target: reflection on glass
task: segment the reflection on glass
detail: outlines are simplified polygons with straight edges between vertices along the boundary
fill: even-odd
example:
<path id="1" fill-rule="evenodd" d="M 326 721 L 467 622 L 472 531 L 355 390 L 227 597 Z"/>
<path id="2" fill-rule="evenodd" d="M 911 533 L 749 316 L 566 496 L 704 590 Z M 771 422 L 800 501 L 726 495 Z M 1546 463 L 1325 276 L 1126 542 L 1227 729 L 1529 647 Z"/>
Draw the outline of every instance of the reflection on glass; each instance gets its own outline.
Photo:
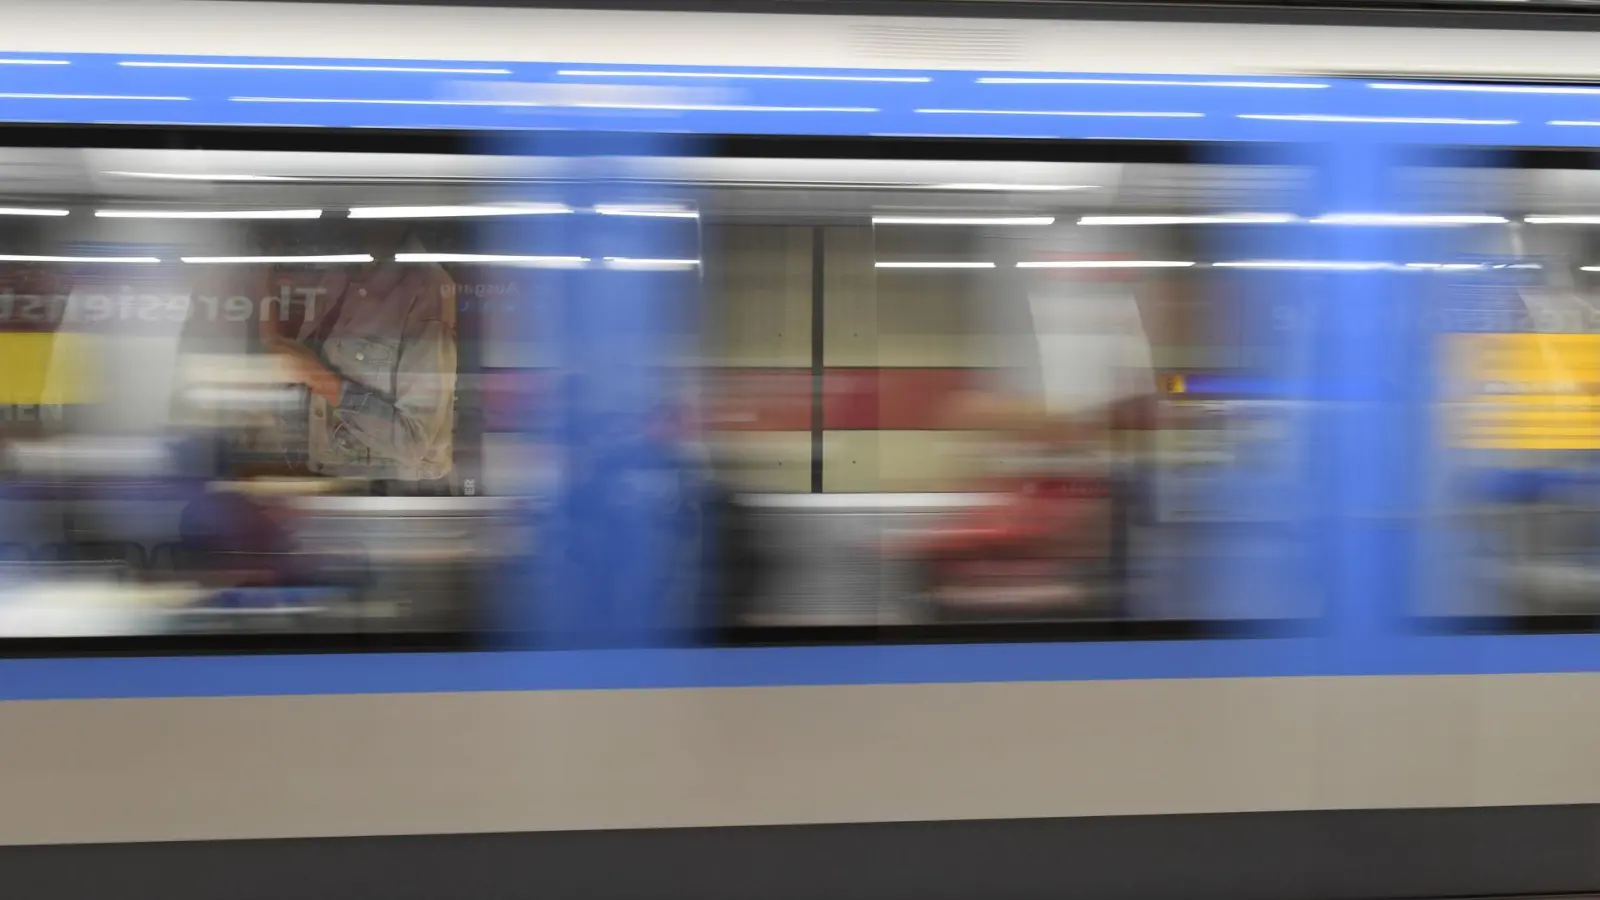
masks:
<path id="1" fill-rule="evenodd" d="M 838 160 L 803 199 L 766 189 L 747 168 L 742 189 L 709 188 L 703 209 L 706 267 L 703 345 L 710 407 L 703 425 L 723 487 L 724 621 L 740 639 L 778 639 L 779 630 L 863 626 L 915 629 L 1017 627 L 1066 622 L 1186 621 L 1234 616 L 1209 599 L 1239 566 L 1221 562 L 1225 555 L 1284 558 L 1287 530 L 1275 526 L 1239 527 L 1251 503 L 1228 486 L 1246 468 L 1258 480 L 1295 467 L 1287 444 L 1285 347 L 1296 337 L 1272 327 L 1272 305 L 1246 303 L 1247 279 L 1209 265 L 1241 252 L 1200 221 L 1233 228 L 1234 220 L 1214 215 L 1268 184 L 1292 185 L 1295 173 L 1273 169 L 1254 181 L 1222 168 L 1038 164 L 1027 182 L 1084 185 L 1075 192 L 1011 191 L 984 171 L 996 163 L 897 163 L 892 176 L 873 162 Z M 1078 223 L 1116 213 L 1143 214 L 1136 225 L 1113 228 Z M 792 187 L 793 170 L 771 160 L 771 181 Z M 988 185 L 982 192 L 953 190 L 952 183 Z"/>
<path id="2" fill-rule="evenodd" d="M 1441 332 L 1441 497 L 1450 515 L 1439 531 L 1429 613 L 1471 617 L 1503 627 L 1589 627 L 1588 620 L 1600 607 L 1600 425 L 1600 269 L 1600 180 L 1593 171 L 1545 170 L 1451 173 L 1456 191 L 1464 193 L 1493 185 L 1513 212 L 1508 225 L 1456 234 L 1459 269 L 1436 276 L 1435 299 Z"/>
<path id="3" fill-rule="evenodd" d="M 11 254 L 0 265 L 0 357 L 5 388 L 0 426 L 6 467 L 0 515 L 0 638 L 223 635 L 271 641 L 286 635 L 327 635 L 342 647 L 367 635 L 403 643 L 451 641 L 484 627 L 486 578 L 514 547 L 505 523 L 505 491 L 486 478 L 484 460 L 497 442 L 490 414 L 523 386 L 484 370 L 483 323 L 523 298 L 519 273 L 492 266 L 397 261 L 401 253 L 483 251 L 472 218 L 427 213 L 472 204 L 474 190 L 450 181 L 368 179 L 390 162 L 351 155 L 309 158 L 319 177 L 254 184 L 148 184 L 110 177 L 67 184 L 12 184 L 6 203 L 37 204 L 36 188 L 70 216 L 0 220 Z M 181 171 L 196 164 L 193 153 L 142 154 L 141 163 Z M 240 165 L 304 167 L 297 154 L 250 154 Z M 396 216 L 351 218 L 348 208 L 409 203 Z M 434 171 L 472 165 L 457 158 L 434 163 Z"/>

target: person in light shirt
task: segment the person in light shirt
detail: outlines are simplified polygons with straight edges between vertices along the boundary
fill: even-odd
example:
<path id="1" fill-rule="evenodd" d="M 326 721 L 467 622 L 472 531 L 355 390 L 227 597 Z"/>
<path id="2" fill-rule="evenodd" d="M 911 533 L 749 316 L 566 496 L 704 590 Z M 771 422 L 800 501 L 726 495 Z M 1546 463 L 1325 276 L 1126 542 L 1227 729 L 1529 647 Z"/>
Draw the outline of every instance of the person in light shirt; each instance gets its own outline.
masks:
<path id="1" fill-rule="evenodd" d="M 419 248 L 402 225 L 384 227 L 362 229 L 363 247 L 371 247 L 376 262 L 272 273 L 271 293 L 279 295 L 285 283 L 297 299 L 286 311 L 274 303 L 260 325 L 264 347 L 280 356 L 290 380 L 305 385 L 310 394 L 306 466 L 317 475 L 366 478 L 403 492 L 446 493 L 452 469 L 457 353 L 453 303 L 448 274 L 435 265 L 393 263 L 394 252 Z"/>

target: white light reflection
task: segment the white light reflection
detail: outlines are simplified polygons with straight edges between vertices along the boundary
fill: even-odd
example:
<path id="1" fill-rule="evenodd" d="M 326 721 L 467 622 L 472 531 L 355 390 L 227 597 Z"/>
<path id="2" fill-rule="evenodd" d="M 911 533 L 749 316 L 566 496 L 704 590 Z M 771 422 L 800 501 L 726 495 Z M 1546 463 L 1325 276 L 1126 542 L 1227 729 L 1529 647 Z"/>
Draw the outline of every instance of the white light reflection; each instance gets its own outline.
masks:
<path id="1" fill-rule="evenodd" d="M 933 78 L 926 76 L 870 76 L 782 73 L 739 73 L 704 71 L 636 71 L 614 70 L 575 70 L 558 70 L 556 75 L 566 77 L 722 79 L 852 82 L 901 83 L 929 83 Z"/>
<path id="2" fill-rule="evenodd" d="M 396 254 L 395 261 L 401 263 L 486 263 L 538 268 L 580 268 L 590 261 L 587 257 L 575 256 L 452 253 L 437 253 L 419 252 Z"/>
<path id="3" fill-rule="evenodd" d="M 546 203 L 478 205 L 408 206 L 359 207 L 349 209 L 349 219 L 408 219 L 566 214 L 574 212 L 571 208 L 562 204 Z"/>
<path id="4" fill-rule="evenodd" d="M 147 264 L 160 263 L 162 259 L 155 257 L 131 256 L 91 256 L 45 255 L 0 254 L 0 262 L 103 263 L 132 264 Z"/>
<path id="5" fill-rule="evenodd" d="M 321 209 L 240 210 L 149 210 L 101 209 L 94 212 L 96 218 L 143 219 L 184 219 L 229 220 L 307 219 L 316 219 L 322 216 Z"/>
<path id="6" fill-rule="evenodd" d="M 1412 117 L 1364 116 L 1321 114 L 1239 114 L 1236 118 L 1253 120 L 1364 124 L 1409 124 L 1442 125 L 1500 126 L 1517 124 L 1518 120 L 1510 119 L 1482 119 L 1439 117 Z"/>
<path id="7" fill-rule="evenodd" d="M 1530 215 L 1523 218 L 1523 222 L 1530 224 L 1574 224 L 1589 225 L 1600 224 L 1600 215 Z"/>
<path id="8" fill-rule="evenodd" d="M 1055 223 L 1055 218 L 1050 216 L 908 216 L 887 215 L 872 217 L 872 223 L 876 225 L 967 225 L 990 226 L 1047 226 Z"/>
<path id="9" fill-rule="evenodd" d="M 1207 114 L 1199 112 L 1136 111 L 1095 111 L 975 109 L 920 108 L 913 111 L 919 114 L 1036 116 L 1053 117 L 1119 118 L 1203 118 Z"/>
<path id="10" fill-rule="evenodd" d="M 65 209 L 51 208 L 11 207 L 0 207 L 0 216 L 61 217 L 69 215 L 70 211 Z"/>
<path id="11" fill-rule="evenodd" d="M 1176 225 L 1199 224 L 1280 224 L 1298 221 L 1298 217 L 1289 213 L 1240 213 L 1236 214 L 1201 215 L 1101 215 L 1080 217 L 1078 225 L 1095 226 Z"/>
<path id="12" fill-rule="evenodd" d="M 296 264 L 337 263 L 371 263 L 375 259 L 369 254 L 287 255 L 245 256 L 188 256 L 180 257 L 183 262 L 189 264 L 264 264 L 273 263 Z"/>
<path id="13" fill-rule="evenodd" d="M 875 263 L 875 268 L 896 269 L 993 269 L 997 265 L 991 261 L 879 261 Z"/>
<path id="14" fill-rule="evenodd" d="M 118 66 L 145 68 L 218 69 L 316 71 L 378 72 L 405 73 L 510 75 L 512 70 L 504 68 L 418 67 L 412 66 L 339 65 L 331 64 L 276 64 L 130 60 L 118 61 Z"/>
<path id="15" fill-rule="evenodd" d="M 117 95 L 42 93 L 0 93 L 0 99 L 74 100 L 156 101 L 182 102 L 191 100 L 186 96 L 156 95 Z"/>
<path id="16" fill-rule="evenodd" d="M 13 59 L 0 59 L 0 65 L 26 65 L 30 66 L 49 65 L 71 65 L 70 60 L 52 59 L 22 58 L 15 58 Z"/>
<path id="17" fill-rule="evenodd" d="M 1238 260 L 1217 262 L 1212 265 L 1218 268 L 1304 270 L 1323 271 L 1374 271 L 1394 268 L 1393 263 L 1372 261 L 1306 260 Z"/>
<path id="18" fill-rule="evenodd" d="M 1195 261 L 1126 260 L 1048 260 L 1044 261 L 1023 261 L 1016 264 L 1016 268 L 1027 269 L 1113 269 L 1146 268 L 1183 268 L 1195 266 Z"/>
<path id="19" fill-rule="evenodd" d="M 1166 80 L 1162 79 L 1067 78 L 1043 77 L 979 77 L 975 83 L 984 84 L 1039 85 L 1056 84 L 1152 86 L 1210 87 L 1258 89 L 1321 89 L 1330 87 L 1329 83 L 1299 82 Z"/>
<path id="20" fill-rule="evenodd" d="M 698 219 L 700 214 L 696 211 L 679 206 L 662 205 L 660 206 L 644 205 L 598 204 L 594 208 L 595 213 L 607 216 L 641 217 L 652 218 L 675 218 Z"/>
<path id="21" fill-rule="evenodd" d="M 696 259 L 643 258 L 621 257 L 604 257 L 604 265 L 609 268 L 627 270 L 673 270 L 698 267 L 701 261 Z"/>
<path id="22" fill-rule="evenodd" d="M 1506 224 L 1509 220 L 1502 216 L 1473 214 L 1409 214 L 1387 213 L 1330 213 L 1311 218 L 1311 222 L 1321 224 L 1367 226 L 1413 225 L 1422 226 L 1439 226 L 1485 224 Z"/>

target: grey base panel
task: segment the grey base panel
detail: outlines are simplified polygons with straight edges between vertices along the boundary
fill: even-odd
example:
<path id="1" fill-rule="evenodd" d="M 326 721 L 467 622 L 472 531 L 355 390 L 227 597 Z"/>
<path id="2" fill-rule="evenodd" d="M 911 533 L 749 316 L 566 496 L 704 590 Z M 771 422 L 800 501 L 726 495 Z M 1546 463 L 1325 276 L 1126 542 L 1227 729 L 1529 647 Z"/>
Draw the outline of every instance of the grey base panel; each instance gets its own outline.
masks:
<path id="1" fill-rule="evenodd" d="M 286 900 L 498 900 L 504 898 L 611 900 L 1291 900 L 1342 900 L 1567 894 L 1600 891 L 1600 805 L 1489 808 L 1327 811 L 497 834 L 0 847 L 0 871 L 10 896 L 42 900 Z"/>

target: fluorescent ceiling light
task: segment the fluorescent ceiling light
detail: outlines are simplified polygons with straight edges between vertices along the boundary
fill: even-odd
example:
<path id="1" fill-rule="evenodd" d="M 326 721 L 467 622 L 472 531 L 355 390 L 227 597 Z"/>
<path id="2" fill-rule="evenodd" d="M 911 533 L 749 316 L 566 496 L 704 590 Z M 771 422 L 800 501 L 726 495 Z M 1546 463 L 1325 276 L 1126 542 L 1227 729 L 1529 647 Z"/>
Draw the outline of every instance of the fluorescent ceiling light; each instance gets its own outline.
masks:
<path id="1" fill-rule="evenodd" d="M 883 225 L 967 225 L 990 226 L 1047 226 L 1055 223 L 1055 218 L 1050 216 L 903 216 L 888 215 L 872 217 L 872 223 Z"/>
<path id="2" fill-rule="evenodd" d="M 594 213 L 610 216 L 677 218 L 698 219 L 699 215 L 698 211 L 675 206 L 635 206 L 615 204 L 599 204 L 594 207 Z"/>
<path id="3" fill-rule="evenodd" d="M 108 256 L 27 255 L 15 254 L 0 254 L 0 262 L 24 262 L 103 263 L 147 264 L 162 262 L 158 257 Z"/>
<path id="4" fill-rule="evenodd" d="M 0 59 L 0 65 L 70 65 L 70 60 L 51 59 L 15 58 L 17 59 Z"/>
<path id="5" fill-rule="evenodd" d="M 1297 221 L 1297 216 L 1287 213 L 1241 213 L 1235 214 L 1201 215 L 1102 215 L 1080 217 L 1078 225 L 1097 226 L 1221 224 L 1279 224 Z"/>
<path id="6" fill-rule="evenodd" d="M 1244 119 L 1276 121 L 1366 124 L 1414 124 L 1437 125 L 1515 125 L 1519 120 L 1507 119 L 1482 119 L 1431 117 L 1358 116 L 1322 114 L 1239 114 L 1237 118 Z"/>
<path id="7" fill-rule="evenodd" d="M 693 259 L 646 258 L 616 257 L 605 257 L 604 262 L 607 267 L 619 269 L 642 270 L 674 269 L 691 268 L 700 265 L 701 260 Z"/>
<path id="8" fill-rule="evenodd" d="M 255 264 L 276 263 L 299 264 L 326 263 L 372 263 L 374 259 L 371 254 L 357 254 L 240 256 L 185 256 L 180 259 L 186 264 Z"/>
<path id="9" fill-rule="evenodd" d="M 1471 270 L 1479 270 L 1489 268 L 1485 263 L 1451 263 L 1429 262 L 1410 262 L 1405 264 L 1407 268 L 1448 271 Z"/>
<path id="10" fill-rule="evenodd" d="M 142 210 L 102 209 L 94 213 L 99 218 L 156 219 L 258 220 L 271 219 L 316 219 L 322 217 L 321 209 L 238 210 Z"/>
<path id="11" fill-rule="evenodd" d="M 1600 224 L 1600 215 L 1530 215 L 1523 218 L 1524 222 L 1530 224 L 1580 224 L 1587 225 Z"/>
<path id="12" fill-rule="evenodd" d="M 1383 226 L 1392 225 L 1447 225 L 1504 224 L 1509 221 L 1504 217 L 1495 215 L 1364 213 L 1332 213 L 1311 218 L 1311 222 L 1322 224 Z"/>
<path id="13" fill-rule="evenodd" d="M 397 253 L 394 261 L 402 263 L 468 263 L 501 264 L 534 267 L 569 268 L 580 267 L 588 263 L 589 258 L 573 256 L 448 253 L 421 253 Z"/>
<path id="14" fill-rule="evenodd" d="M 69 215 L 70 211 L 65 209 L 21 207 L 0 207 L 0 216 L 63 217 Z"/>
<path id="15" fill-rule="evenodd" d="M 920 114 L 981 115 L 1040 116 L 1054 117 L 1127 118 L 1203 118 L 1206 114 L 1198 112 L 1093 111 L 1047 110 L 966 109 L 920 108 L 913 111 Z"/>
<path id="16" fill-rule="evenodd" d="M 1149 79 L 1024 77 L 982 77 L 975 80 L 980 84 L 1043 85 L 1052 84 L 1155 86 L 1212 87 L 1265 89 L 1321 89 L 1330 87 L 1329 83 L 1295 82 L 1234 81 L 1216 81 Z"/>
<path id="17" fill-rule="evenodd" d="M 1588 120 L 1551 120 L 1546 123 L 1553 126 L 1564 126 L 1591 127 L 1600 126 L 1600 121 Z"/>
<path id="18" fill-rule="evenodd" d="M 1113 269 L 1136 268 L 1183 268 L 1195 266 L 1194 261 L 1151 261 L 1129 260 L 1047 260 L 1045 261 L 1023 261 L 1016 264 L 1016 268 L 1029 269 Z"/>
<path id="19" fill-rule="evenodd" d="M 1600 266 L 1581 266 L 1580 269 L 1587 272 L 1600 272 Z"/>
<path id="20" fill-rule="evenodd" d="M 374 72 L 510 75 L 513 70 L 502 68 L 472 68 L 354 65 L 312 64 L 273 64 L 167 61 L 125 60 L 117 62 L 119 66 L 147 68 L 224 69 Z"/>
<path id="21" fill-rule="evenodd" d="M 349 209 L 350 219 L 405 219 L 566 214 L 573 212 L 571 208 L 561 204 L 547 203 L 524 204 L 360 207 Z"/>
<path id="22" fill-rule="evenodd" d="M 926 83 L 932 81 L 930 76 L 866 76 L 788 73 L 746 73 L 703 71 L 646 71 L 565 69 L 557 71 L 556 75 L 567 77 L 720 79 L 857 82 L 902 83 Z"/>
<path id="23" fill-rule="evenodd" d="M 992 269 L 996 267 L 995 262 L 977 261 L 880 261 L 875 263 L 875 268 L 902 269 Z"/>
<path id="24" fill-rule="evenodd" d="M 1385 262 L 1351 261 L 1281 260 L 1241 260 L 1217 262 L 1212 265 L 1219 268 L 1269 269 L 1340 271 L 1372 271 L 1392 268 L 1392 264 Z"/>

